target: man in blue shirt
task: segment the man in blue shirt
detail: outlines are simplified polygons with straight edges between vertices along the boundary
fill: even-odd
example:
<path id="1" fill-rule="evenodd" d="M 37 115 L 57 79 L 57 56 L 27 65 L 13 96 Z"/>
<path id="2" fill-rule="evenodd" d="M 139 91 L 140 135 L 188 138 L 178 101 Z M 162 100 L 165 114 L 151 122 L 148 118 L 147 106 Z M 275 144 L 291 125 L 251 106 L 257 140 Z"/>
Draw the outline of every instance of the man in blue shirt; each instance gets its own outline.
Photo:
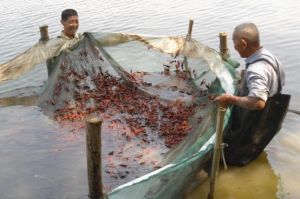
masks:
<path id="1" fill-rule="evenodd" d="M 282 105 L 282 95 L 280 93 L 285 81 L 285 76 L 281 64 L 278 59 L 263 47 L 260 44 L 259 32 L 255 24 L 251 23 L 244 23 L 237 26 L 233 33 L 233 39 L 234 47 L 238 52 L 242 58 L 246 58 L 246 69 L 242 78 L 241 84 L 239 85 L 237 95 L 224 94 L 216 98 L 220 106 L 225 107 L 234 104 L 230 120 L 224 131 L 224 142 L 229 145 L 224 151 L 227 163 L 235 165 L 244 165 L 253 160 L 260 154 L 273 137 L 279 131 L 283 119 L 286 113 L 289 100 L 289 95 Z"/>
<path id="2" fill-rule="evenodd" d="M 278 87 L 278 77 L 276 72 L 270 64 L 277 66 L 278 65 L 281 81 L 281 86 L 283 86 L 285 82 L 285 76 L 281 64 L 276 57 L 260 45 L 259 32 L 255 24 L 251 23 L 243 23 L 236 27 L 233 33 L 233 39 L 234 47 L 239 53 L 242 58 L 246 58 L 246 69 L 244 78 L 242 81 L 242 85 L 240 85 L 239 96 L 234 96 L 225 94 L 217 98 L 221 106 L 226 106 L 230 104 L 253 110 L 258 109 L 260 110 L 264 108 L 268 98 L 272 96 L 277 93 Z M 264 58 L 268 61 L 260 61 L 254 62 L 261 58 Z"/>

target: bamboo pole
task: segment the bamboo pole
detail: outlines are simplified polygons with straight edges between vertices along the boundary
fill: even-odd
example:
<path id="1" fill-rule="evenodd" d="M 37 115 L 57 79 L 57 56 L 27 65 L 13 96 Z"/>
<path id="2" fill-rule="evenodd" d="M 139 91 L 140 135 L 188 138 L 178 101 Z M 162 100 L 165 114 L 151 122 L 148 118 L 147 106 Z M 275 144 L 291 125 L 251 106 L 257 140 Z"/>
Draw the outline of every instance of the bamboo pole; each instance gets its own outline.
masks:
<path id="1" fill-rule="evenodd" d="M 48 25 L 43 25 L 45 26 L 41 26 L 39 27 L 40 31 L 40 36 L 41 36 L 39 41 L 43 42 L 47 42 L 49 39 L 48 29 Z"/>
<path id="2" fill-rule="evenodd" d="M 230 54 L 229 56 L 229 51 L 227 45 L 227 33 L 223 32 L 221 32 L 219 33 L 220 43 L 220 53 L 223 60 L 227 59 L 228 57 L 229 59 Z"/>
<path id="3" fill-rule="evenodd" d="M 223 131 L 224 117 L 226 110 L 226 108 L 220 107 L 218 109 L 217 121 L 216 134 L 214 149 L 213 159 L 211 172 L 210 179 L 210 191 L 208 195 L 208 199 L 213 199 L 214 197 L 214 193 L 216 177 L 218 174 L 220 160 L 222 147 L 222 137 Z"/>
<path id="4" fill-rule="evenodd" d="M 194 22 L 191 18 L 189 21 L 188 33 L 187 36 L 186 36 L 188 40 L 191 39 L 193 24 Z"/>
<path id="5" fill-rule="evenodd" d="M 40 33 L 40 37 L 39 41 L 44 44 L 45 43 L 49 40 L 48 27 L 48 25 L 44 25 L 39 27 Z M 46 64 L 47 68 L 48 78 L 49 78 L 53 70 L 53 66 L 52 65 L 53 63 L 53 59 L 47 59 Z"/>
<path id="6" fill-rule="evenodd" d="M 101 129 L 102 121 L 96 118 L 91 118 L 86 120 L 86 141 L 87 163 L 88 176 L 89 192 L 89 198 L 92 199 L 98 199 L 102 197 L 103 197 L 103 186 L 102 182 L 101 165 Z"/>
<path id="7" fill-rule="evenodd" d="M 186 46 L 186 42 L 190 40 L 191 39 L 193 24 L 194 22 L 191 18 L 189 21 L 188 34 L 186 36 L 186 40 L 185 44 Z M 187 58 L 188 57 L 184 56 L 184 60 L 183 60 L 185 68 L 185 71 L 189 73 L 190 77 L 191 75 L 191 73 L 188 67 L 188 63 Z"/>

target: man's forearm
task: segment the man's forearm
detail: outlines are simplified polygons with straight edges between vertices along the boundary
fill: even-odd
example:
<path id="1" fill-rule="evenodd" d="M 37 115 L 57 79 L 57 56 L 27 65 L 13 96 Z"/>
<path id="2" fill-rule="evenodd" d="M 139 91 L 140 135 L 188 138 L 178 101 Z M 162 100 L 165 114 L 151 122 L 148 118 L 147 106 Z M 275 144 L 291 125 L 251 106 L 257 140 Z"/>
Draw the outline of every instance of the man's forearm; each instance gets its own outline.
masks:
<path id="1" fill-rule="evenodd" d="M 229 104 L 231 104 L 244 108 L 254 110 L 260 110 L 264 108 L 265 106 L 265 102 L 261 99 L 256 97 L 246 96 L 242 97 L 236 96 L 230 96 L 229 100 Z"/>

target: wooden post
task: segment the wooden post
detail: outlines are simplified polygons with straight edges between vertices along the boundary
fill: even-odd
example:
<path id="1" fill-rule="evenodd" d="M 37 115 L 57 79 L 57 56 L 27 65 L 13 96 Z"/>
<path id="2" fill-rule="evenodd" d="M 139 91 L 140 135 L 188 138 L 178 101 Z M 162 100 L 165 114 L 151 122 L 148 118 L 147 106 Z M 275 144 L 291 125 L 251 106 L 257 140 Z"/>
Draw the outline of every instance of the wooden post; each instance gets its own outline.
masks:
<path id="1" fill-rule="evenodd" d="M 45 43 L 49 40 L 48 27 L 48 25 L 43 25 L 45 26 L 41 26 L 39 27 L 40 33 L 40 37 L 39 41 L 44 44 Z M 52 63 L 53 65 L 53 59 L 48 59 L 46 62 L 47 70 L 48 74 L 48 78 L 49 78 L 53 70 Z"/>
<path id="2" fill-rule="evenodd" d="M 229 56 L 229 53 L 227 45 L 227 33 L 223 32 L 221 32 L 219 33 L 220 41 L 220 53 L 222 57 L 223 60 L 224 58 L 224 60 L 228 58 L 229 58 L 230 54 Z"/>
<path id="3" fill-rule="evenodd" d="M 100 199 L 103 195 L 103 186 L 102 182 L 101 165 L 101 129 L 102 121 L 96 118 L 91 118 L 86 120 L 86 142 L 87 164 L 88 175 L 89 193 L 89 198 L 94 199 Z"/>
<path id="4" fill-rule="evenodd" d="M 223 132 L 224 116 L 226 112 L 226 108 L 220 107 L 218 109 L 217 121 L 216 134 L 214 149 L 213 159 L 211 172 L 210 179 L 210 191 L 208 195 L 208 199 L 213 199 L 214 197 L 214 192 L 216 177 L 218 173 L 220 160 L 222 147 L 222 136 Z"/>
<path id="5" fill-rule="evenodd" d="M 193 25 L 193 21 L 191 18 L 189 21 L 188 34 L 186 35 L 186 39 L 188 42 L 191 38 Z M 188 74 L 190 75 L 191 78 L 191 73 L 188 67 L 188 63 L 187 58 L 185 55 L 184 58 L 183 62 L 185 67 L 185 71 L 189 73 Z"/>
<path id="6" fill-rule="evenodd" d="M 39 27 L 40 31 L 40 36 L 41 36 L 39 41 L 43 42 L 47 42 L 49 40 L 48 27 L 47 25 L 43 25 L 45 26 L 41 26 Z"/>
<path id="7" fill-rule="evenodd" d="M 188 40 L 191 39 L 193 25 L 193 21 L 194 22 L 191 18 L 189 21 L 188 33 L 187 36 L 186 36 Z"/>

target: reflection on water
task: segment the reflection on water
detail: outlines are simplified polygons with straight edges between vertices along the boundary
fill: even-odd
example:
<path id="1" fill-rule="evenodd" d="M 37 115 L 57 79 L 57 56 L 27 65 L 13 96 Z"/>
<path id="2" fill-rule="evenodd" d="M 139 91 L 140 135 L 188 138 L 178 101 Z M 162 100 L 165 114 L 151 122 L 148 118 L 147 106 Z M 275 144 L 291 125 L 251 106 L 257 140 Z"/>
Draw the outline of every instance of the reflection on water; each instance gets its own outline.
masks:
<path id="1" fill-rule="evenodd" d="M 282 182 L 281 182 L 282 191 L 281 195 L 286 196 L 283 198 L 292 199 L 298 199 L 300 194 L 299 191 L 300 177 L 299 173 L 300 157 L 299 159 L 300 149 L 299 145 L 300 141 L 300 115 L 293 113 L 288 113 L 284 123 L 282 129 L 279 134 L 277 134 L 270 144 L 267 149 L 268 154 L 268 159 L 270 163 L 274 169 L 275 173 L 279 176 Z"/>
<path id="2" fill-rule="evenodd" d="M 37 106 L 38 96 L 31 96 L 19 97 L 15 96 L 17 97 L 0 98 L 0 107 L 3 106 L 14 106 L 18 105 L 29 106 Z"/>
<path id="3" fill-rule="evenodd" d="M 1 159 L 0 164 L 0 199 L 17 199 L 21 198 L 25 199 L 46 198 L 52 199 L 65 198 L 86 198 L 87 188 L 85 144 L 83 134 L 73 134 L 67 131 L 57 128 L 57 124 L 43 114 L 39 108 L 35 106 L 9 106 L 0 108 L 0 121 L 1 125 L 0 142 L 0 155 Z"/>

